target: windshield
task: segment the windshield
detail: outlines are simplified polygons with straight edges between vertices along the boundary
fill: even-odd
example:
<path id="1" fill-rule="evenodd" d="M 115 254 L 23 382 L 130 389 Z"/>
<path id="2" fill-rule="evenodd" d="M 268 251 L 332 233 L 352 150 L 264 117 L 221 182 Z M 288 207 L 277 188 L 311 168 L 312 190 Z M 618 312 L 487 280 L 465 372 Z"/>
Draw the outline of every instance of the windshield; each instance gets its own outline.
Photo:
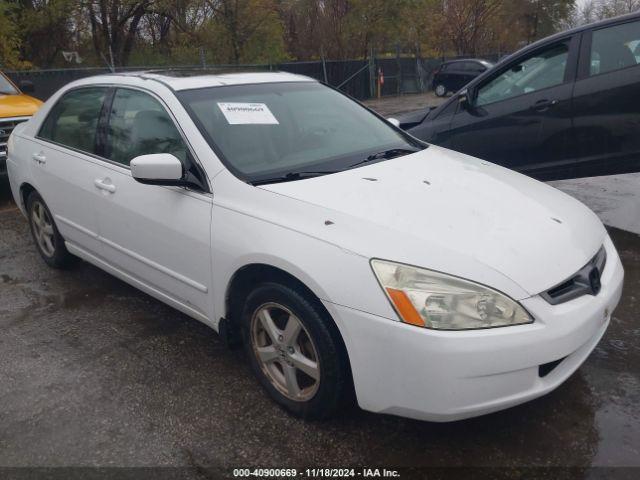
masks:
<path id="1" fill-rule="evenodd" d="M 398 131 L 357 103 L 338 92 L 316 82 L 290 82 L 214 87 L 178 92 L 178 96 L 198 127 L 212 147 L 236 176 L 251 183 L 294 180 L 310 175 L 328 174 L 354 167 L 368 162 L 381 161 L 425 148 L 423 144 Z"/>
<path id="2" fill-rule="evenodd" d="M 4 75 L 0 73 L 0 94 L 14 95 L 18 93 L 17 91 L 10 81 L 4 77 Z"/>

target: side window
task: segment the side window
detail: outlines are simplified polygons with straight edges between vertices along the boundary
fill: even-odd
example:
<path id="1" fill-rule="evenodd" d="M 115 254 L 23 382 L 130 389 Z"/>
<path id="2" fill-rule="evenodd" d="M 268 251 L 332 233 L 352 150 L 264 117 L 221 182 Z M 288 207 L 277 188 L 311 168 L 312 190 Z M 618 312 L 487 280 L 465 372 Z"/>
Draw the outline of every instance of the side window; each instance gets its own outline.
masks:
<path id="1" fill-rule="evenodd" d="M 480 65 L 474 62 L 464 62 L 462 65 L 462 70 L 469 73 L 475 72 L 479 71 Z"/>
<path id="2" fill-rule="evenodd" d="M 42 126 L 39 133 L 39 137 L 68 147 L 89 153 L 95 154 L 96 134 L 99 119 L 107 89 L 90 87 L 74 90 L 64 95 L 52 109 Z"/>
<path id="3" fill-rule="evenodd" d="M 477 73 L 480 73 L 486 71 L 486 66 L 480 63 L 475 63 L 473 64 L 473 68 L 472 70 Z"/>
<path id="4" fill-rule="evenodd" d="M 480 88 L 478 92 L 476 104 L 482 106 L 540 90 L 562 84 L 564 80 L 569 50 L 568 44 L 563 43 L 538 52 L 513 65 L 509 69 Z"/>
<path id="5" fill-rule="evenodd" d="M 187 160 L 188 150 L 180 134 L 173 121 L 162 105 L 150 95 L 140 91 L 129 89 L 118 89 L 113 100 L 109 121 L 106 143 L 105 156 L 115 162 L 128 166 L 133 158 L 144 154 L 165 153 L 171 153 L 183 162 Z"/>
<path id="6" fill-rule="evenodd" d="M 594 31 L 592 35 L 591 53 L 590 60 L 590 75 L 596 75 L 626 68 L 637 65 L 640 58 L 640 22 L 636 21 Z"/>

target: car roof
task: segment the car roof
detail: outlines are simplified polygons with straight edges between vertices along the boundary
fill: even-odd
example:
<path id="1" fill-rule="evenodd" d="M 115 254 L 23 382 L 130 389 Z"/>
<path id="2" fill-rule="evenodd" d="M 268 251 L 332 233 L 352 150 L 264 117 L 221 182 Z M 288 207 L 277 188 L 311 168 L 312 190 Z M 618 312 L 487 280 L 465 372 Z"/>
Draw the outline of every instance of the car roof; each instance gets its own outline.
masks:
<path id="1" fill-rule="evenodd" d="M 443 65 L 458 63 L 465 62 L 472 62 L 481 64 L 485 66 L 493 66 L 493 63 L 487 60 L 479 58 L 460 58 L 462 59 L 458 59 L 448 60 L 443 62 Z"/>
<path id="2" fill-rule="evenodd" d="M 248 84 L 296 82 L 317 82 L 313 78 L 285 72 L 271 72 L 226 70 L 155 70 L 120 72 L 98 75 L 74 82 L 74 86 L 99 83 L 103 82 L 128 84 L 127 78 L 133 78 L 145 80 L 154 80 L 167 86 L 176 91 L 212 87 Z"/>
<path id="3" fill-rule="evenodd" d="M 461 58 L 457 59 L 449 60 L 442 62 L 445 64 L 461 62 L 475 62 L 479 63 L 486 62 L 485 60 L 474 58 Z"/>

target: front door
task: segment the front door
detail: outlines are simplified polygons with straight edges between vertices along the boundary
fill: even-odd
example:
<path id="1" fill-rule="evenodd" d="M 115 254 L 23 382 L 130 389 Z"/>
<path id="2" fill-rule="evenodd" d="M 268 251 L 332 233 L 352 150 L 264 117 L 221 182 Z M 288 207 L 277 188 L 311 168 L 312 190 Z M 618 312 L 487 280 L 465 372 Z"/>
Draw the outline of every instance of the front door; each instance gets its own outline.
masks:
<path id="1" fill-rule="evenodd" d="M 211 320 L 212 311 L 211 280 L 211 246 L 210 242 L 212 201 L 211 195 L 204 191 L 193 191 L 177 187 L 145 185 L 138 182 L 132 177 L 129 165 L 131 160 L 139 155 L 157 153 L 172 153 L 186 165 L 195 159 L 168 111 L 157 98 L 141 90 L 118 88 L 114 94 L 110 110 L 102 154 L 108 161 L 104 161 L 102 175 L 97 179 L 105 188 L 97 209 L 105 261 L 153 295 L 196 318 L 205 321 Z"/>
<path id="2" fill-rule="evenodd" d="M 572 141 L 571 99 L 577 54 L 569 54 L 577 46 L 577 41 L 569 39 L 539 49 L 512 62 L 474 89 L 476 93 L 471 106 L 460 106 L 450 126 L 451 147 L 455 150 L 524 172 L 534 174 L 565 160 Z"/>

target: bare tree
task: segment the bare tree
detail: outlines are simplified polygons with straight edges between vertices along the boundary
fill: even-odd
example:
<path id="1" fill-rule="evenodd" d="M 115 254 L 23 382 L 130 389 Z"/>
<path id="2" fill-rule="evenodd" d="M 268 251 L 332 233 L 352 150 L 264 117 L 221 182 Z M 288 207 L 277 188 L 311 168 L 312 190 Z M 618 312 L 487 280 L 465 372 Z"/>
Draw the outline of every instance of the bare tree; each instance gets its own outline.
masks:
<path id="1" fill-rule="evenodd" d="M 451 44 L 459 54 L 476 54 L 488 33 L 489 20 L 503 5 L 503 0 L 450 0 L 443 2 L 442 23 L 443 32 Z"/>
<path id="2" fill-rule="evenodd" d="M 640 9 L 640 0 L 599 0 L 597 3 L 597 15 L 599 19 L 608 18 L 616 16 L 634 12 Z"/>
<path id="3" fill-rule="evenodd" d="M 600 20 L 638 11 L 640 8 L 640 0 L 588 0 L 576 6 L 566 26 L 575 26 L 588 24 Z"/>
<path id="4" fill-rule="evenodd" d="M 88 0 L 85 5 L 89 18 L 94 48 L 97 54 L 107 60 L 111 66 L 122 66 L 126 65 L 135 42 L 141 20 L 154 2 L 153 0 Z"/>
<path id="5" fill-rule="evenodd" d="M 246 46 L 260 30 L 270 16 L 277 16 L 277 10 L 274 3 L 269 0 L 207 0 L 207 3 L 215 19 L 222 25 L 226 32 L 231 49 L 231 56 L 230 60 L 235 64 L 239 63 Z"/>

